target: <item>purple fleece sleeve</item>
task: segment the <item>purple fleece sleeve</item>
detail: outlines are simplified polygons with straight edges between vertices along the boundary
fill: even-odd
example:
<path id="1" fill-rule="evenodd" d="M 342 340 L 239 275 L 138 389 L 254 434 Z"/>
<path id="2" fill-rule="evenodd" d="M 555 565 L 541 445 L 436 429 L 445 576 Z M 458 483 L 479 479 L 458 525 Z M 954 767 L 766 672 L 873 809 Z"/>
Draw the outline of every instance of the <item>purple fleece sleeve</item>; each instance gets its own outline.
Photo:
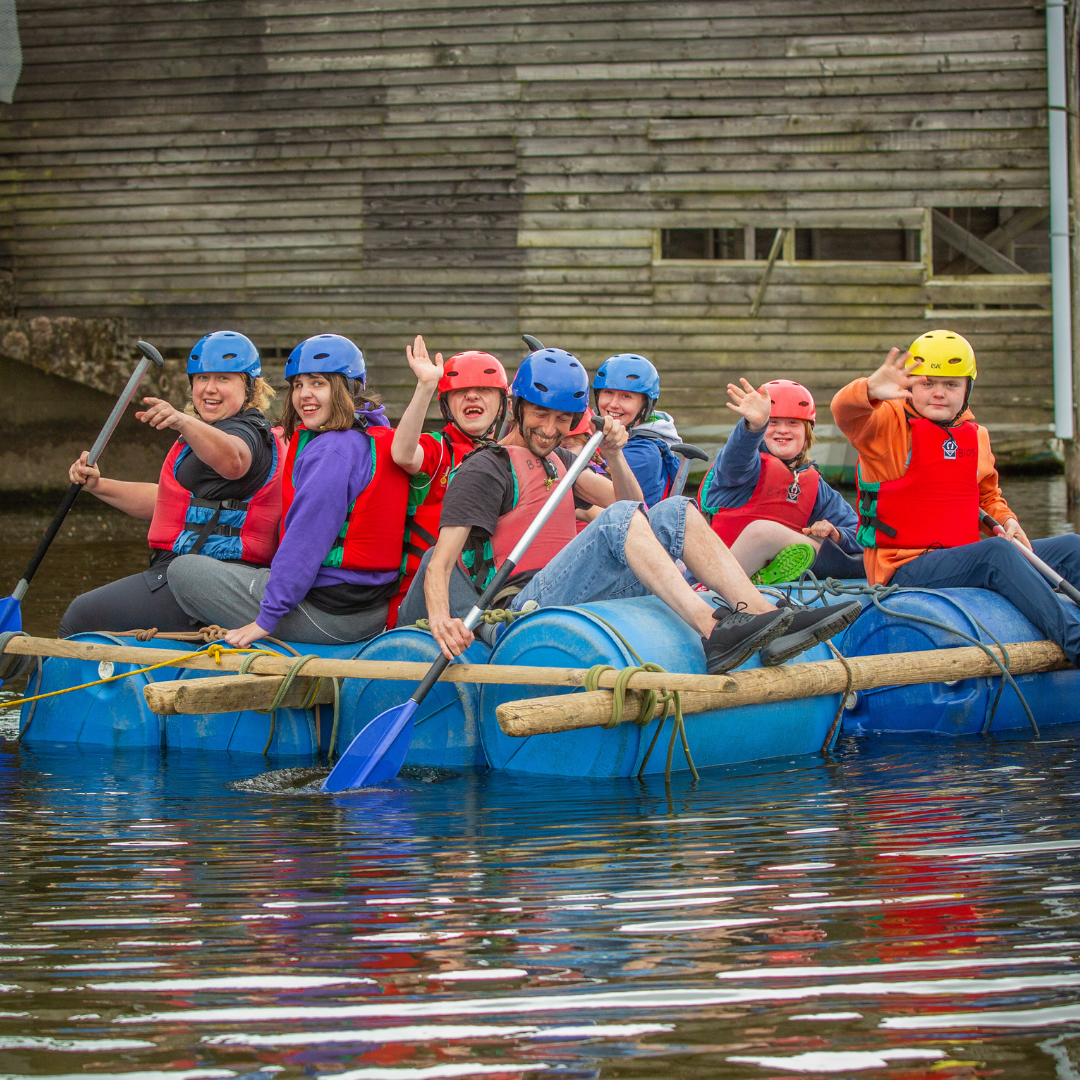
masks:
<path id="1" fill-rule="evenodd" d="M 752 496 L 760 477 L 761 463 L 761 447 L 764 437 L 764 429 L 758 433 L 750 431 L 744 419 L 739 420 L 702 485 L 705 493 L 700 502 L 706 511 L 712 513 L 721 508 L 733 509 L 744 505 Z"/>
<path id="2" fill-rule="evenodd" d="M 295 496 L 285 522 L 286 530 L 271 565 L 271 572 L 256 623 L 271 634 L 279 620 L 301 602 L 313 585 L 326 585 L 350 581 L 359 584 L 381 584 L 395 575 L 334 570 L 325 575 L 321 564 L 331 549 L 347 516 L 349 508 L 372 479 L 371 438 L 357 430 L 324 432 L 308 443 L 297 459 L 293 474 Z"/>

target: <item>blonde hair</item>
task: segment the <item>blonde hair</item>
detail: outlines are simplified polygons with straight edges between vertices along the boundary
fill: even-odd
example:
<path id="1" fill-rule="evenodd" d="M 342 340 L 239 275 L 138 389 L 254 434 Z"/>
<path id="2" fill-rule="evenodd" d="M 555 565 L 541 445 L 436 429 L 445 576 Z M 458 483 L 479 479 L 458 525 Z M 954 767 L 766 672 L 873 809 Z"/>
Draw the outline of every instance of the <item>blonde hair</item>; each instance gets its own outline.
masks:
<path id="1" fill-rule="evenodd" d="M 377 393 L 368 391 L 360 380 L 350 380 L 340 373 L 321 373 L 331 386 L 331 418 L 320 430 L 349 430 L 355 424 L 355 413 L 364 411 L 369 405 L 378 405 L 382 399 Z M 290 439 L 295 431 L 304 423 L 293 405 L 292 396 L 293 382 L 289 380 L 290 391 L 287 397 L 281 422 L 286 440 Z"/>

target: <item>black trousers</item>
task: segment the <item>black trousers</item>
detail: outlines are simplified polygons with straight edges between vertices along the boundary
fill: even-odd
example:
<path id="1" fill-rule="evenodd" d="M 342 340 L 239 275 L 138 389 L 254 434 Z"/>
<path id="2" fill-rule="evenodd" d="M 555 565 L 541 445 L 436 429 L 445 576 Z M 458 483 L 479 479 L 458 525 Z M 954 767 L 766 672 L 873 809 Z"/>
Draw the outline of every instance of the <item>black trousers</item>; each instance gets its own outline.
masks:
<path id="1" fill-rule="evenodd" d="M 60 623 L 59 636 L 63 638 L 79 633 L 97 631 L 115 632 L 154 627 L 163 632 L 178 632 L 198 629 L 202 624 L 188 615 L 178 604 L 167 583 L 167 563 L 161 562 L 147 571 L 120 579 L 81 595 L 70 604 Z"/>

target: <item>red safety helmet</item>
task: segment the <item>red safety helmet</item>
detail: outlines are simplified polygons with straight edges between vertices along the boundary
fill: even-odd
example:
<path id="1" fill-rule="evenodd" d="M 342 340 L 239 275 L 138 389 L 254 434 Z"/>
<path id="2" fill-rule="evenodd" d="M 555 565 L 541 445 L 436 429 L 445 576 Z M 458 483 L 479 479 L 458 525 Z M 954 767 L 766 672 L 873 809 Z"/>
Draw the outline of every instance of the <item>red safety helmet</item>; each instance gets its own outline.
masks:
<path id="1" fill-rule="evenodd" d="M 505 369 L 496 357 L 488 353 L 474 350 L 456 354 L 445 361 L 443 375 L 439 382 L 438 391 L 440 395 L 454 389 L 463 389 L 473 387 L 493 387 L 508 393 L 509 385 Z"/>
<path id="2" fill-rule="evenodd" d="M 816 410 L 813 397 L 809 390 L 797 382 L 785 379 L 778 379 L 765 383 L 762 389 L 767 390 L 772 402 L 771 416 L 777 418 L 804 419 L 814 425 L 816 418 Z"/>
<path id="3" fill-rule="evenodd" d="M 496 357 L 486 352 L 471 350 L 453 355 L 444 362 L 444 373 L 438 384 L 440 411 L 446 422 L 454 422 L 445 395 L 451 390 L 475 387 L 491 387 L 500 390 L 501 403 L 495 420 L 486 434 L 490 435 L 499 428 L 505 416 L 508 400 L 509 385 L 505 369 Z"/>
<path id="4" fill-rule="evenodd" d="M 592 434 L 591 424 L 594 414 L 590 408 L 586 407 L 585 411 L 582 415 L 580 422 L 569 431 L 566 437 L 574 436 L 584 434 Z"/>

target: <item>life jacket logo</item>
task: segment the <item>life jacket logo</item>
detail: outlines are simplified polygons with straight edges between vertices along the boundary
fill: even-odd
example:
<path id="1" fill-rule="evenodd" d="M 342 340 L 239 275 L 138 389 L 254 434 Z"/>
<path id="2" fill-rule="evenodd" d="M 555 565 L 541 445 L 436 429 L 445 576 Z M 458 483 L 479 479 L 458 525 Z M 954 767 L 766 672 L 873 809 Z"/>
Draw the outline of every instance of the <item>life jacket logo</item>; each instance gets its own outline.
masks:
<path id="1" fill-rule="evenodd" d="M 801 495 L 801 489 L 797 476 L 788 487 L 787 490 L 787 500 L 793 503 L 797 503 Z"/>
<path id="2" fill-rule="evenodd" d="M 950 436 L 943 444 L 942 447 L 945 460 L 956 460 L 957 454 L 958 446 L 954 438 Z"/>

